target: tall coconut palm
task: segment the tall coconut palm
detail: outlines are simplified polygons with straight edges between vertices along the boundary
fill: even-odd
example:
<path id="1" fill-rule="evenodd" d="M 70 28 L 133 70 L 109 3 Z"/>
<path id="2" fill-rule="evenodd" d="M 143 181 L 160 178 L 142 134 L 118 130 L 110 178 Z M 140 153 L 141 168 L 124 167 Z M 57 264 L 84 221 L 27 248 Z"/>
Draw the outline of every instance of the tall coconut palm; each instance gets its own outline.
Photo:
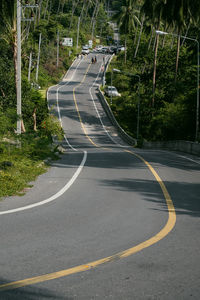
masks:
<path id="1" fill-rule="evenodd" d="M 73 1 L 72 10 L 71 14 L 71 18 L 70 22 L 69 29 L 70 30 L 72 26 L 73 18 L 75 11 L 78 5 L 80 0 L 75 0 L 77 1 Z"/>
<path id="2" fill-rule="evenodd" d="M 169 24 L 176 27 L 177 29 L 177 36 L 178 34 L 177 41 L 177 46 L 176 65 L 175 78 L 175 82 L 176 84 L 177 76 L 179 59 L 180 49 L 180 36 L 182 31 L 186 26 L 185 20 L 186 21 L 187 20 L 189 12 L 188 7 L 188 0 L 175 0 L 177 1 L 170 0 L 166 0 L 165 6 L 164 8 L 163 19 Z"/>
<path id="3" fill-rule="evenodd" d="M 44 11 L 44 20 L 46 17 L 47 12 L 49 5 L 49 0 L 46 0 L 46 3 Z"/>
<path id="4" fill-rule="evenodd" d="M 135 24 L 136 22 L 140 24 L 140 22 L 136 14 L 136 12 L 134 6 L 135 0 L 123 0 L 122 3 L 122 5 L 119 11 L 113 16 L 113 20 L 117 20 L 116 21 L 119 27 L 120 32 L 124 34 L 125 34 L 125 65 L 126 63 L 127 43 L 127 38 L 128 34 L 130 34 L 135 27 Z"/>
<path id="5" fill-rule="evenodd" d="M 145 17 L 145 15 L 142 16 L 142 17 L 140 29 L 139 35 L 136 48 L 135 51 L 134 58 L 136 58 L 139 47 L 142 34 L 143 28 Z"/>
<path id="6" fill-rule="evenodd" d="M 95 2 L 95 6 L 94 7 L 92 16 L 91 21 L 90 27 L 92 28 L 94 23 L 95 17 L 95 16 L 98 12 L 99 4 L 99 0 L 96 0 Z"/>
<path id="7" fill-rule="evenodd" d="M 138 20 L 140 16 L 140 24 L 139 23 L 138 21 L 137 24 L 137 29 L 138 29 L 139 26 L 138 25 L 140 25 L 140 30 L 139 31 L 138 40 L 137 37 L 137 30 L 135 31 L 134 45 L 136 43 L 136 39 L 137 41 L 137 43 L 135 51 L 134 58 L 136 58 L 140 44 L 142 34 L 144 25 L 145 17 L 145 15 L 141 10 L 143 4 L 143 0 L 138 0 L 133 4 L 136 4 L 137 8 L 136 10 L 135 8 L 135 12 L 139 17 L 138 16 Z"/>
<path id="8" fill-rule="evenodd" d="M 156 0 L 148 1 L 150 0 L 145 0 L 142 8 L 147 18 L 152 22 L 154 26 L 157 30 L 159 29 L 165 3 L 165 0 Z M 152 99 L 152 107 L 154 107 L 155 98 L 156 78 L 157 57 L 159 42 L 159 35 L 156 35 L 155 40 L 155 46 L 154 51 L 155 49 L 154 56 L 153 75 L 153 80 Z"/>

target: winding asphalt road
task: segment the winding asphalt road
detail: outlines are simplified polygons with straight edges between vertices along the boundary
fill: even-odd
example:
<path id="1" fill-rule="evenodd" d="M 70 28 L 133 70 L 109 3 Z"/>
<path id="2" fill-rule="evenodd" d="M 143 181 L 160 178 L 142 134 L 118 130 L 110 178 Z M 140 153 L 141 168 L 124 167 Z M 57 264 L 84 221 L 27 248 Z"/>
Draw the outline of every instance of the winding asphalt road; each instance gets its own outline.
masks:
<path id="1" fill-rule="evenodd" d="M 134 149 L 126 144 L 109 121 L 99 102 L 97 87 L 101 80 L 103 56 L 98 54 L 96 64 L 90 64 L 92 53 L 87 58 L 75 60 L 65 77 L 58 85 L 50 88 L 48 94 L 49 106 L 59 118 L 65 133 L 65 152 L 59 160 L 54 162 L 48 172 L 40 176 L 24 197 L 9 197 L 0 202 L 0 299 L 138 299 L 200 299 L 200 158 L 189 155 L 166 151 Z"/>

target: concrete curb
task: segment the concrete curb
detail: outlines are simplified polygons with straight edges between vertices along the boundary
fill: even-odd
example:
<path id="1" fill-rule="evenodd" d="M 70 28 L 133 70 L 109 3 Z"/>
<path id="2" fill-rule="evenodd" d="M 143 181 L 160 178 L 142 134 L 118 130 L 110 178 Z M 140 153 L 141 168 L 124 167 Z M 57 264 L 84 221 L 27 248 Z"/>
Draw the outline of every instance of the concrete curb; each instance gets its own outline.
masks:
<path id="1" fill-rule="evenodd" d="M 183 152 L 200 156 L 200 144 L 198 143 L 187 141 L 180 140 L 177 140 L 173 141 L 166 141 L 150 142 L 144 141 L 143 144 L 142 148 L 147 149 L 165 149 L 170 150 L 179 151 Z"/>
<path id="2" fill-rule="evenodd" d="M 137 145 L 137 141 L 126 133 L 121 127 L 116 120 L 113 114 L 111 109 L 99 87 L 98 88 L 98 94 L 97 94 L 102 106 L 105 111 L 107 115 L 112 124 L 117 130 L 122 139 L 128 143 L 130 145 L 135 146 Z"/>
<path id="3" fill-rule="evenodd" d="M 121 127 L 115 118 L 110 107 L 103 94 L 99 86 L 98 88 L 98 93 L 97 95 L 101 103 L 101 104 L 107 115 L 112 124 L 117 130 L 122 139 L 130 145 L 132 146 L 136 146 L 137 144 L 137 140 L 128 135 Z M 109 65 L 111 61 L 114 56 L 114 54 L 113 54 L 106 63 L 104 72 L 102 78 L 102 85 L 105 81 L 105 75 Z"/>

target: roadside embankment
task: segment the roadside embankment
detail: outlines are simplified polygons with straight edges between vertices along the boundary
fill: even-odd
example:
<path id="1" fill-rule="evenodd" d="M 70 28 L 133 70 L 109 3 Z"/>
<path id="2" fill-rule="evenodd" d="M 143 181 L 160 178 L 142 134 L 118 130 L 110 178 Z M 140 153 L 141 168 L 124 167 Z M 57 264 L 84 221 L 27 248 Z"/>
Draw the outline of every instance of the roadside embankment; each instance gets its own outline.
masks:
<path id="1" fill-rule="evenodd" d="M 164 141 L 150 142 L 144 141 L 143 144 L 143 148 L 148 149 L 166 149 L 170 150 L 179 151 L 200 156 L 200 144 L 198 143 L 187 141 L 180 140 L 176 140 L 174 141 Z"/>
<path id="2" fill-rule="evenodd" d="M 103 94 L 100 89 L 99 87 L 98 89 L 98 96 L 103 107 L 106 113 L 112 124 L 117 130 L 119 134 L 122 138 L 124 140 L 129 144 L 135 146 L 137 145 L 137 141 L 126 133 L 121 127 L 115 118 L 112 111 Z"/>

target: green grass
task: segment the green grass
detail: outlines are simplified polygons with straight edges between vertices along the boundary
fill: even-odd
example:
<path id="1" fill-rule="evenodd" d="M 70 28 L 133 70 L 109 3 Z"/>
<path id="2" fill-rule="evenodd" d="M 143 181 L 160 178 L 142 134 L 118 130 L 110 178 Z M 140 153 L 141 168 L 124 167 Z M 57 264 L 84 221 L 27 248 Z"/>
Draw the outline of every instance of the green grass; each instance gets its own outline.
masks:
<path id="1" fill-rule="evenodd" d="M 44 100 L 45 98 L 46 100 L 46 89 L 42 89 L 40 90 L 39 91 L 39 92 Z"/>
<path id="2" fill-rule="evenodd" d="M 17 147 L 8 143 L 6 145 L 2 143 L 0 145 L 1 154 L 0 155 L 0 198 L 8 196 L 17 195 L 23 195 L 26 188 L 30 187 L 30 182 L 35 180 L 39 175 L 47 171 L 48 165 L 44 163 L 44 158 L 58 159 L 58 156 L 56 152 L 55 147 L 53 149 L 49 139 L 43 137 L 31 136 L 30 135 L 27 137 L 23 137 L 21 143 L 21 147 L 17 148 Z M 5 162 L 9 162 L 9 166 L 7 166 Z"/>

